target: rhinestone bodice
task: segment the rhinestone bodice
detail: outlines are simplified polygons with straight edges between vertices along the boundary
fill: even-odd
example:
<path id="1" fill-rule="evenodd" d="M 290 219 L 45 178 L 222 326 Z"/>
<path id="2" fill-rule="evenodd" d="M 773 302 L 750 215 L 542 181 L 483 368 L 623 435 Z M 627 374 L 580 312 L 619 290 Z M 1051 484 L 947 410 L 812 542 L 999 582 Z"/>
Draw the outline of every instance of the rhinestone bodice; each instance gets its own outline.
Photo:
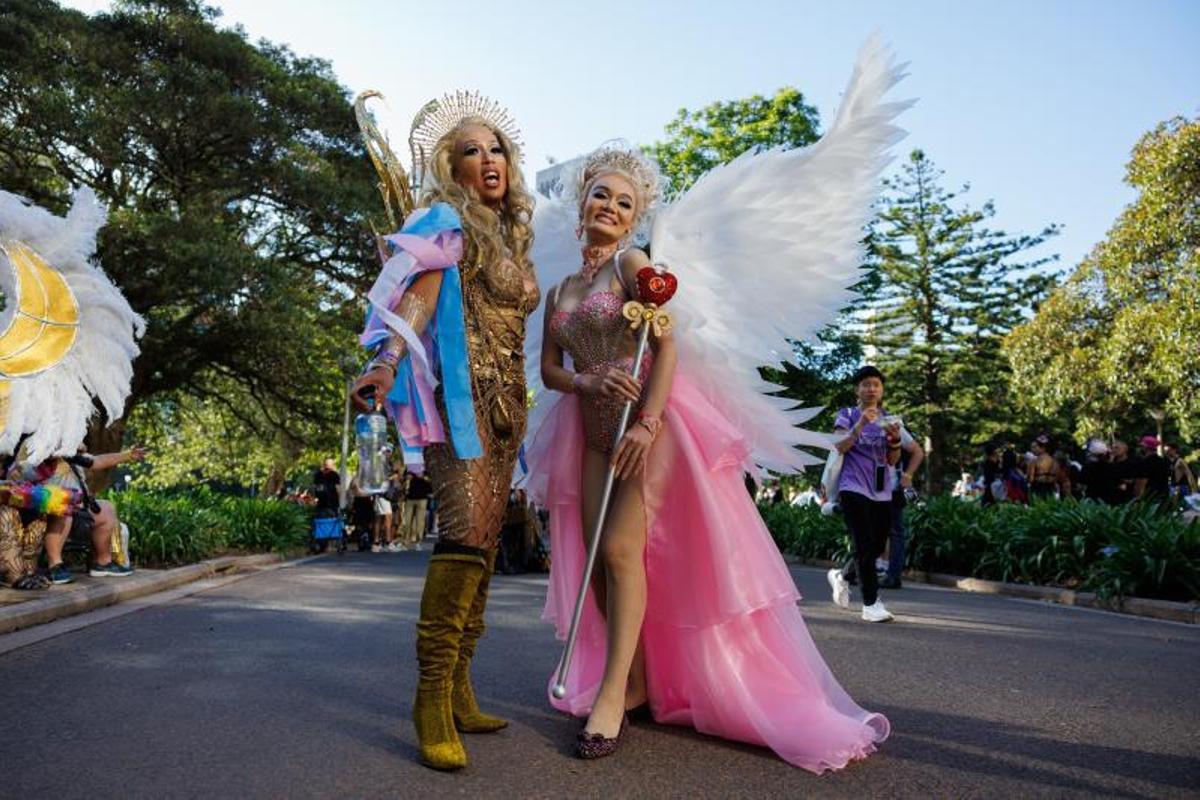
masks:
<path id="1" fill-rule="evenodd" d="M 595 375 L 611 365 L 628 371 L 632 364 L 634 347 L 628 321 L 622 316 L 623 298 L 611 290 L 590 294 L 569 311 L 555 311 L 550 322 L 550 332 L 556 344 L 571 356 L 576 372 Z M 580 397 L 587 447 L 603 452 L 611 452 L 624 403 L 604 398 L 585 395 Z M 652 353 L 648 348 L 643 359 L 641 377 L 645 388 L 652 360 Z M 638 404 L 639 409 L 645 397 L 643 388 L 643 398 Z"/>
<path id="2" fill-rule="evenodd" d="M 628 323 L 622 315 L 623 299 L 613 291 L 601 291 L 588 296 L 569 311 L 555 311 L 550 324 L 551 333 L 558 345 L 571 356 L 577 371 L 590 372 L 596 367 L 606 365 L 627 352 L 629 347 Z"/>

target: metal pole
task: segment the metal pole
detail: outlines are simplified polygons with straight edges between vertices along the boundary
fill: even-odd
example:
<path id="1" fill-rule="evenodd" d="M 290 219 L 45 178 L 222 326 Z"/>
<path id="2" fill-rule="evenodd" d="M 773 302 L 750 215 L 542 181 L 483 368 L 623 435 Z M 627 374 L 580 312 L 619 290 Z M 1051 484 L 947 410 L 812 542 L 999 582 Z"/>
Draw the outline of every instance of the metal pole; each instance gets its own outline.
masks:
<path id="1" fill-rule="evenodd" d="M 563 655 L 557 673 L 552 693 L 555 698 L 562 699 L 566 693 L 565 680 L 570 667 L 591 576 L 597 556 L 600 539 L 611 498 L 615 477 L 615 467 L 610 461 L 605 480 L 600 508 L 590 541 L 587 558 Z M 633 378 L 639 379 L 651 325 L 649 320 L 644 320 L 633 366 Z M 614 449 L 625 433 L 633 405 L 633 401 L 626 401 L 614 440 Z"/>
<path id="2" fill-rule="evenodd" d="M 339 509 L 344 509 L 346 505 L 346 500 L 349 483 L 347 467 L 349 434 L 351 413 L 352 393 L 354 380 L 350 379 L 347 383 L 346 399 L 345 403 L 339 473 L 340 480 L 339 487 Z"/>

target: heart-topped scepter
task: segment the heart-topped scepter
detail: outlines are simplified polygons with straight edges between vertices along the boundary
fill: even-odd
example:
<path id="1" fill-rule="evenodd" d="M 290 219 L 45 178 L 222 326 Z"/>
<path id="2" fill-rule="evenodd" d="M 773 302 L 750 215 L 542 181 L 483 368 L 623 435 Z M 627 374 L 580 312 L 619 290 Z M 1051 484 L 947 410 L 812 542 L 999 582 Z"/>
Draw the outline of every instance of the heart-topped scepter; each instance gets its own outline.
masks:
<path id="1" fill-rule="evenodd" d="M 639 270 L 636 276 L 637 299 L 626 302 L 622 309 L 623 316 L 630 321 L 631 330 L 639 332 L 638 346 L 632 365 L 632 374 L 635 380 L 640 380 L 641 368 L 650 333 L 660 337 L 670 332 L 673 323 L 670 315 L 662 308 L 674 295 L 678 287 L 677 278 L 669 272 L 648 266 Z M 577 596 L 569 632 L 552 691 L 555 698 L 562 699 L 566 694 L 566 680 L 572 657 L 592 572 L 594 567 L 615 481 L 615 466 L 610 462 L 606 475 L 599 513 L 590 540 L 587 558 Z M 614 449 L 626 432 L 633 405 L 633 401 L 627 401 L 624 406 L 614 441 Z"/>

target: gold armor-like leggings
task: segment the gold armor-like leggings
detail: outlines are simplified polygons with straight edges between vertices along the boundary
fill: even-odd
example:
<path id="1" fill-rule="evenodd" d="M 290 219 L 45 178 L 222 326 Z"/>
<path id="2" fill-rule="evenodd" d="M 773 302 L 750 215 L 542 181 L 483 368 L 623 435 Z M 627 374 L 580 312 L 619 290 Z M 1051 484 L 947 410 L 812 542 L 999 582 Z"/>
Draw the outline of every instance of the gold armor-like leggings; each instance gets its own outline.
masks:
<path id="1" fill-rule="evenodd" d="M 483 456 L 475 459 L 455 458 L 452 443 L 435 444 L 424 448 L 426 469 L 433 486 L 438 521 L 439 543 L 491 551 L 498 546 L 500 529 L 505 518 L 516 458 L 525 430 L 525 389 L 523 381 L 502 387 L 477 387 L 476 415 Z M 446 417 L 439 387 L 437 402 L 444 422 Z"/>

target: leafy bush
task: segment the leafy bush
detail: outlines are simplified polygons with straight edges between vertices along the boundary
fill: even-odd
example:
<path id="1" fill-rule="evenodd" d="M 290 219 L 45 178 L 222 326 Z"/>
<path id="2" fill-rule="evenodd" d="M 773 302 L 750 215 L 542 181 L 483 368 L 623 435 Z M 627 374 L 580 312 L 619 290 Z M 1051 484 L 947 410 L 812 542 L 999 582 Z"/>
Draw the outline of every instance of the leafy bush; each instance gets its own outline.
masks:
<path id="1" fill-rule="evenodd" d="M 848 557 L 851 551 L 850 537 L 843 517 L 839 514 L 825 516 L 816 505 L 794 506 L 784 503 L 774 505 L 766 504 L 760 505 L 760 511 L 777 544 L 782 551 L 802 558 L 841 561 Z"/>
<path id="2" fill-rule="evenodd" d="M 144 566 L 161 566 L 196 562 L 227 551 L 262 552 L 284 550 L 302 545 L 307 537 L 310 513 L 307 509 L 287 502 L 223 495 L 202 487 L 191 491 L 148 491 L 132 490 L 110 493 L 107 497 L 115 504 L 120 518 L 130 528 L 130 556 L 135 563 Z"/>
<path id="3" fill-rule="evenodd" d="M 1200 600 L 1200 522 L 1185 523 L 1175 511 L 1144 503 L 1110 506 L 1090 501 L 1036 501 L 1030 506 L 1004 504 L 985 508 L 950 497 L 938 497 L 906 510 L 909 535 L 905 561 L 910 568 L 1003 581 L 1060 586 L 1099 593 L 1103 597 L 1135 596 L 1186 601 Z M 778 506 L 763 506 L 762 514 L 782 550 L 800 557 L 841 560 L 850 550 L 843 516 L 822 517 L 815 507 Z"/>

